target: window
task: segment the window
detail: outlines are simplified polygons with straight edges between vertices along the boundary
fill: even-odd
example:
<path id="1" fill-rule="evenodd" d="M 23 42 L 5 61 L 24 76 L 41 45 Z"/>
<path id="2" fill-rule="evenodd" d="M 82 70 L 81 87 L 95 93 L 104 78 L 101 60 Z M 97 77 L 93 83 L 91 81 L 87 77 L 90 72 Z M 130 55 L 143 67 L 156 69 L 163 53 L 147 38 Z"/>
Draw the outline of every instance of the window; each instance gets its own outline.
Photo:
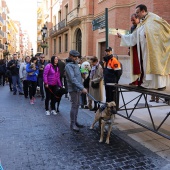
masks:
<path id="1" fill-rule="evenodd" d="M 52 49 L 54 49 L 53 53 L 56 54 L 56 39 L 54 39 L 54 48 Z"/>
<path id="2" fill-rule="evenodd" d="M 46 10 L 48 10 L 48 0 L 46 0 L 45 4 L 46 2 Z"/>
<path id="3" fill-rule="evenodd" d="M 59 53 L 61 53 L 61 37 L 59 37 Z"/>
<path id="4" fill-rule="evenodd" d="M 60 22 L 62 18 L 61 17 L 61 9 L 58 13 L 58 18 L 59 22 Z"/>
<path id="5" fill-rule="evenodd" d="M 65 34 L 65 52 L 69 51 L 68 50 L 68 34 Z"/>
<path id="6" fill-rule="evenodd" d="M 77 6 L 80 7 L 80 0 L 77 0 Z"/>
<path id="7" fill-rule="evenodd" d="M 57 25 L 56 24 L 56 16 L 53 16 L 53 26 Z"/>
<path id="8" fill-rule="evenodd" d="M 68 10 L 68 5 L 69 4 L 65 5 L 65 18 L 67 18 Z"/>

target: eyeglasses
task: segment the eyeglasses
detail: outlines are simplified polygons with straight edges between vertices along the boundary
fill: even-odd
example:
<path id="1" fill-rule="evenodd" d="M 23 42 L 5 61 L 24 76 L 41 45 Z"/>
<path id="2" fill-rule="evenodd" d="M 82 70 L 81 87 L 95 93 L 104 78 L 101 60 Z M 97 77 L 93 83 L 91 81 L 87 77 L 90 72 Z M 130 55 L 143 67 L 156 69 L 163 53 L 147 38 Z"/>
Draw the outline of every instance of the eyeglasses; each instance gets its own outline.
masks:
<path id="1" fill-rule="evenodd" d="M 40 58 L 44 58 L 46 57 L 42 57 Z"/>

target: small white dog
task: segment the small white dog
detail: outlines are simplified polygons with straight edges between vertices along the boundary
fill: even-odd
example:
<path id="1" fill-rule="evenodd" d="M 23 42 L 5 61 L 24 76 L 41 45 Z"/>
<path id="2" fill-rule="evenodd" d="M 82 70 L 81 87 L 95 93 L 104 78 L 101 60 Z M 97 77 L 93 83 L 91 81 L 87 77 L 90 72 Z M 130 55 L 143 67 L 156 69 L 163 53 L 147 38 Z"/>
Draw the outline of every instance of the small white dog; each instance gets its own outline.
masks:
<path id="1" fill-rule="evenodd" d="M 81 73 L 84 74 L 84 78 L 86 79 L 88 77 L 89 73 L 89 72 L 91 69 L 90 63 L 87 61 L 86 61 L 82 63 L 81 66 Z"/>

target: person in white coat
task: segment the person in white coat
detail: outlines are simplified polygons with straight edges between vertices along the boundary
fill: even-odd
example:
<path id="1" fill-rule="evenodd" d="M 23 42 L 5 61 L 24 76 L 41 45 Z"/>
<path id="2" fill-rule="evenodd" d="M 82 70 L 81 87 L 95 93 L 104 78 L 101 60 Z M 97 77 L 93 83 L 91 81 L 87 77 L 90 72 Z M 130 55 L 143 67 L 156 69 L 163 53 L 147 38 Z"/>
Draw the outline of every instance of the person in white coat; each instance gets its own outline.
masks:
<path id="1" fill-rule="evenodd" d="M 23 89 L 25 98 L 28 98 L 28 84 L 27 77 L 26 66 L 30 61 L 30 57 L 28 56 L 25 57 L 25 62 L 21 63 L 19 70 L 19 75 L 21 80 L 23 84 Z"/>
<path id="2" fill-rule="evenodd" d="M 153 13 L 147 11 L 147 7 L 145 5 L 141 4 L 136 7 L 136 13 L 140 20 L 140 22 L 137 27 L 137 28 L 132 34 L 126 35 L 122 35 L 118 32 L 118 37 L 121 38 L 121 46 L 133 46 L 137 44 L 137 48 L 138 56 L 140 63 L 140 69 L 141 73 L 140 78 L 140 84 L 139 84 L 141 88 L 153 89 L 164 90 L 168 85 L 169 87 L 170 61 L 170 55 L 169 57 L 170 51 L 169 45 L 170 43 L 170 26 L 167 22 L 157 15 Z"/>

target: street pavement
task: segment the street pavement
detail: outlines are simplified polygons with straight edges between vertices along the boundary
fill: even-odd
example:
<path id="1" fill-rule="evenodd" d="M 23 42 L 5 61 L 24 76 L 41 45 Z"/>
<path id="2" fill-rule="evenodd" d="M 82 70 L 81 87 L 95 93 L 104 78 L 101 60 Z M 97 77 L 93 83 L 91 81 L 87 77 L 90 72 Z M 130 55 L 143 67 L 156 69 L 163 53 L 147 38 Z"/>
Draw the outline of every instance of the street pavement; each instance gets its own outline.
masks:
<path id="1" fill-rule="evenodd" d="M 110 144 L 108 145 L 104 143 L 99 143 L 100 132 L 97 125 L 94 130 L 90 130 L 89 128 L 94 118 L 94 113 L 88 110 L 83 109 L 79 109 L 79 122 L 86 126 L 77 133 L 70 130 L 69 118 L 70 102 L 67 98 L 62 97 L 60 108 L 60 112 L 57 116 L 52 115 L 46 117 L 45 113 L 44 104 L 38 96 L 35 105 L 30 105 L 29 100 L 19 95 L 14 96 L 9 90 L 8 85 L 0 86 L 0 159 L 4 170 L 120 170 L 129 169 L 140 170 L 144 169 L 149 170 L 158 170 L 162 169 L 166 170 L 170 169 L 170 163 L 168 160 L 164 159 L 139 143 L 117 128 L 116 123 L 113 127 L 110 139 Z"/>

